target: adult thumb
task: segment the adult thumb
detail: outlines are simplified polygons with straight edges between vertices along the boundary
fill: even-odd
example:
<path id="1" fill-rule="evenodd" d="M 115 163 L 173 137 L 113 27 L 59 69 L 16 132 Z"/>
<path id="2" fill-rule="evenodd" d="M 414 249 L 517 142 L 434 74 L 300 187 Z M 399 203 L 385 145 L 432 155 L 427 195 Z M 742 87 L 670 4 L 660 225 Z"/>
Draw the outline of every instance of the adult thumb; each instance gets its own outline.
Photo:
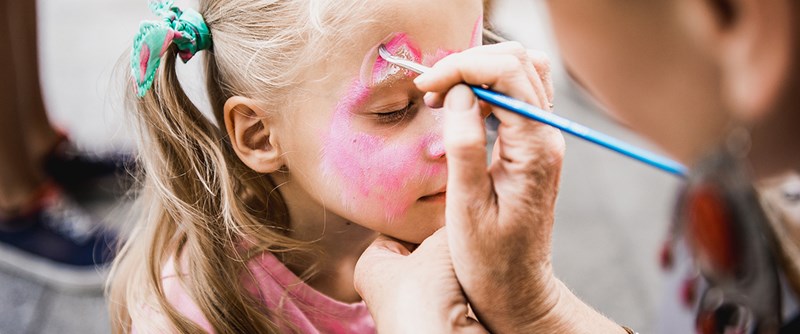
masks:
<path id="1" fill-rule="evenodd" d="M 366 249 L 357 261 L 354 272 L 354 285 L 356 290 L 362 297 L 366 298 L 373 293 L 380 293 L 374 289 L 380 289 L 382 283 L 396 266 L 397 262 L 401 260 L 412 252 L 407 244 L 393 238 L 383 235 L 379 235 Z"/>
<path id="2" fill-rule="evenodd" d="M 450 89 L 445 98 L 444 105 L 444 143 L 446 151 L 448 170 L 447 201 L 447 211 L 456 215 L 454 221 L 463 221 L 464 217 L 460 214 L 470 214 L 466 212 L 457 212 L 459 208 L 463 208 L 482 203 L 492 197 L 491 183 L 487 169 L 487 142 L 484 121 L 478 101 L 471 89 L 467 85 L 459 84 Z"/>

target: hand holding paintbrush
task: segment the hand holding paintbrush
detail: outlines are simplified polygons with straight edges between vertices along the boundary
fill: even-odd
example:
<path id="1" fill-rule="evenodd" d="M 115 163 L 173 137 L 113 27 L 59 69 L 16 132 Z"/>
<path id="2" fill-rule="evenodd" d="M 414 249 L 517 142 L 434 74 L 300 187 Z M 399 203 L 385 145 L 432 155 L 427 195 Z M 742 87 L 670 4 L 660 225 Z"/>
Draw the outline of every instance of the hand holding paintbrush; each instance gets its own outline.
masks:
<path id="1" fill-rule="evenodd" d="M 686 173 L 686 169 L 683 165 L 600 132 L 541 109 L 535 106 L 483 87 L 475 85 L 469 86 L 479 99 L 491 104 L 554 127 L 585 140 L 599 145 L 675 175 L 683 177 Z M 423 74 L 432 69 L 415 62 L 392 55 L 382 44 L 379 48 L 379 56 L 390 63 L 418 74 Z"/>

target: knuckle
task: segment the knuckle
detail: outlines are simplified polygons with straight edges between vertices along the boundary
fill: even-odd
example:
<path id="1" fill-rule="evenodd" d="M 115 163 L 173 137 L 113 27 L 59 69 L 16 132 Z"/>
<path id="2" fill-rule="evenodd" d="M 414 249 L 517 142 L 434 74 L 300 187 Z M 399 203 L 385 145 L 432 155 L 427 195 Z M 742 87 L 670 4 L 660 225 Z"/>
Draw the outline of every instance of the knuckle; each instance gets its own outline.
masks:
<path id="1" fill-rule="evenodd" d="M 441 59 L 433 65 L 435 66 L 433 67 L 452 67 L 459 62 L 460 59 L 462 59 L 466 57 L 466 55 L 460 54 L 456 53 L 458 54 L 452 54 Z"/>
<path id="2" fill-rule="evenodd" d="M 523 62 L 518 58 L 514 56 L 508 55 L 498 59 L 498 63 L 496 67 L 498 77 L 503 78 L 519 74 L 524 70 Z"/>
<path id="3" fill-rule="evenodd" d="M 552 131 L 548 139 L 548 143 L 545 147 L 544 156 L 548 164 L 552 166 L 561 166 L 565 157 L 566 149 L 566 144 L 563 136 L 560 132 L 556 131 Z"/>
<path id="4" fill-rule="evenodd" d="M 532 49 L 528 49 L 527 48 L 526 53 L 531 60 L 535 63 L 540 64 L 545 64 L 549 65 L 550 63 L 550 58 L 547 53 L 544 52 L 539 50 Z"/>
<path id="5" fill-rule="evenodd" d="M 545 53 L 541 51 L 535 50 L 527 50 L 528 57 L 538 71 L 543 74 L 548 74 L 551 72 L 552 64 L 549 56 Z"/>
<path id="6" fill-rule="evenodd" d="M 432 67 L 432 71 L 441 75 L 445 75 L 446 76 L 455 74 L 460 72 L 461 64 L 463 64 L 465 60 L 466 56 L 459 54 L 453 54 L 442 59 L 437 62 Z"/>
<path id="7" fill-rule="evenodd" d="M 563 155 L 563 151 L 565 150 L 565 143 L 563 135 L 557 129 L 541 124 L 533 124 L 531 125 L 537 128 L 532 131 L 538 132 L 538 144 L 532 147 L 542 153 L 558 155 Z"/>
<path id="8" fill-rule="evenodd" d="M 520 42 L 516 41 L 510 41 L 508 42 L 501 43 L 513 54 L 516 55 L 522 54 L 526 54 L 526 48 Z"/>
<path id="9" fill-rule="evenodd" d="M 562 134 L 554 129 L 550 128 L 545 128 L 541 125 L 537 125 L 538 128 L 532 129 L 528 132 L 532 136 L 528 136 L 524 143 L 518 143 L 521 147 L 519 151 L 512 154 L 518 158 L 513 160 L 517 163 L 508 166 L 515 173 L 522 173 L 529 174 L 535 178 L 542 178 L 553 174 L 553 171 L 560 170 L 565 154 L 566 145 Z"/>
<path id="10" fill-rule="evenodd" d="M 510 49 L 511 54 L 516 57 L 519 61 L 525 63 L 529 62 L 529 57 L 527 51 L 520 45 L 514 47 Z"/>
<path id="11" fill-rule="evenodd" d="M 517 42 L 509 42 L 508 49 L 508 54 L 516 58 L 521 64 L 529 63 L 529 57 L 527 51 L 521 43 Z"/>

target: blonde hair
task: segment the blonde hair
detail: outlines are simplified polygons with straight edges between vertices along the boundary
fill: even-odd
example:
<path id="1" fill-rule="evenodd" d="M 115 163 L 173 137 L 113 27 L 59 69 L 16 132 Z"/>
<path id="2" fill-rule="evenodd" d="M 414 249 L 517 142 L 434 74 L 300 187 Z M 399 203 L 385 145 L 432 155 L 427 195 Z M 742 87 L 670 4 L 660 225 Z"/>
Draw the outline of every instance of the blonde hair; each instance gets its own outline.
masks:
<path id="1" fill-rule="evenodd" d="M 259 99 L 270 110 L 280 112 L 281 101 L 297 82 L 300 73 L 331 41 L 348 36 L 356 26 L 369 21 L 353 16 L 366 6 L 365 0 L 201 0 L 199 11 L 204 17 L 212 35 L 213 47 L 204 56 L 208 96 L 216 120 L 208 120 L 190 100 L 181 87 L 176 70 L 176 48 L 171 46 L 164 56 L 152 89 L 141 99 L 136 98 L 132 87 L 128 90 L 140 134 L 139 149 L 142 183 L 138 193 L 138 205 L 142 215 L 114 262 L 108 291 L 113 332 L 130 333 L 132 319 L 139 319 L 137 326 L 148 325 L 154 311 L 168 320 L 158 331 L 203 332 L 199 326 L 176 310 L 166 298 L 162 281 L 162 268 L 172 256 L 181 283 L 217 334 L 277 332 L 276 315 L 271 313 L 238 283 L 248 273 L 246 263 L 252 256 L 265 251 L 276 253 L 286 263 L 315 251 L 311 245 L 286 236 L 290 218 L 285 204 L 271 177 L 253 171 L 241 162 L 231 148 L 227 135 L 218 125 L 223 123 L 223 105 L 228 98 L 238 95 Z"/>

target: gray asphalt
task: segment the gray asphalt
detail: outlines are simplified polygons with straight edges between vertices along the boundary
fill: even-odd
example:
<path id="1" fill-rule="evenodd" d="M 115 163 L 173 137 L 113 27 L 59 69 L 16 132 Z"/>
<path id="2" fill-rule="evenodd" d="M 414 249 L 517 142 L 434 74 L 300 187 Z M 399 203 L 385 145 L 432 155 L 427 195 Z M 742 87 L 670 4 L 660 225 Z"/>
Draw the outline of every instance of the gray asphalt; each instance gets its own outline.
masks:
<path id="1" fill-rule="evenodd" d="M 579 296 L 606 315 L 643 333 L 656 332 L 658 313 L 664 298 L 661 291 L 664 283 L 657 261 L 658 250 L 668 225 L 678 183 L 675 178 L 615 154 L 568 137 L 560 198 L 558 203 L 553 255 L 556 272 Z M 43 82 L 48 108 L 54 123 L 70 132 L 79 144 L 88 151 L 99 153 L 132 149 L 130 130 L 125 128 L 125 118 L 120 101 L 121 83 L 128 73 L 115 69 L 129 44 L 141 18 L 150 18 L 144 0 L 39 0 L 41 60 Z M 30 279 L 18 271 L 2 269 L 0 273 L 0 333 L 109 333 L 106 303 L 101 288 L 90 291 L 72 292 Z M 502 30 L 529 46 L 545 50 L 555 57 L 557 53 L 546 30 L 541 27 L 547 20 L 539 14 L 540 4 L 532 1 L 502 0 L 494 20 Z M 647 143 L 609 120 L 568 82 L 560 68 L 554 71 L 557 85 L 556 112 L 595 128 L 652 149 Z M 129 225 L 124 215 L 115 214 L 113 208 L 96 210 L 112 225 Z M 197 69 L 189 67 L 187 73 Z"/>

